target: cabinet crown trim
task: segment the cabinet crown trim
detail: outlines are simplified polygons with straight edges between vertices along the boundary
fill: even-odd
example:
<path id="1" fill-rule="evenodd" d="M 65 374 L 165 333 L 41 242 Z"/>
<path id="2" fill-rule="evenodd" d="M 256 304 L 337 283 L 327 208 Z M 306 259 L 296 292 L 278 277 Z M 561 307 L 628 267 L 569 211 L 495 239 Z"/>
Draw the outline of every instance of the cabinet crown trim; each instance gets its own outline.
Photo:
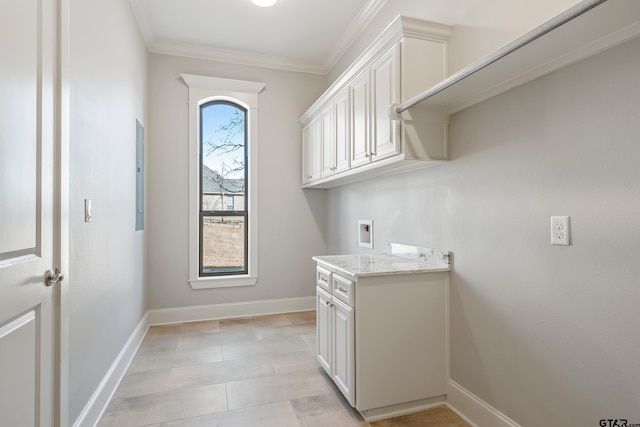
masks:
<path id="1" fill-rule="evenodd" d="M 300 117 L 299 122 L 301 126 L 305 126 L 337 93 L 351 82 L 362 70 L 371 65 L 374 61 L 395 44 L 399 42 L 404 38 L 410 38 L 443 43 L 447 42 L 453 31 L 453 26 L 400 15 L 398 15 L 386 28 L 341 75 L 337 78 L 312 106 Z"/>

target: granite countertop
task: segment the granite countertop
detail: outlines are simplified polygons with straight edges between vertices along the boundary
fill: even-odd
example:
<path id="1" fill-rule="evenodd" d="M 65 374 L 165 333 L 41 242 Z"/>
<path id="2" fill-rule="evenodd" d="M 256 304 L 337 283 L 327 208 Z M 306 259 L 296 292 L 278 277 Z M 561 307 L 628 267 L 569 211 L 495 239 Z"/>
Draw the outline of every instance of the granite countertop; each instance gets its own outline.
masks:
<path id="1" fill-rule="evenodd" d="M 393 243 L 388 243 L 386 253 L 374 254 L 361 254 L 314 256 L 313 260 L 343 274 L 355 277 L 362 276 L 421 273 L 430 272 L 443 272 L 450 271 L 450 254 L 446 251 L 428 248 L 424 248 Z"/>

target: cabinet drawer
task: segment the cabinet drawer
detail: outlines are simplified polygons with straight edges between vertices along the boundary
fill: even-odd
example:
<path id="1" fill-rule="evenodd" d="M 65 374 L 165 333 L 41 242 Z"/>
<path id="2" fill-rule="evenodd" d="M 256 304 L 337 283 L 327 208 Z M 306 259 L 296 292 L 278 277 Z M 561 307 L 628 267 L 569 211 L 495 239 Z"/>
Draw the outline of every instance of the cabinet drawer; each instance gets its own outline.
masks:
<path id="1" fill-rule="evenodd" d="M 333 285 L 333 295 L 350 306 L 353 307 L 355 303 L 354 292 L 354 282 L 337 275 L 333 275 L 332 281 Z"/>
<path id="2" fill-rule="evenodd" d="M 317 285 L 321 288 L 325 290 L 330 293 L 332 292 L 331 279 L 332 273 L 328 270 L 317 265 Z"/>

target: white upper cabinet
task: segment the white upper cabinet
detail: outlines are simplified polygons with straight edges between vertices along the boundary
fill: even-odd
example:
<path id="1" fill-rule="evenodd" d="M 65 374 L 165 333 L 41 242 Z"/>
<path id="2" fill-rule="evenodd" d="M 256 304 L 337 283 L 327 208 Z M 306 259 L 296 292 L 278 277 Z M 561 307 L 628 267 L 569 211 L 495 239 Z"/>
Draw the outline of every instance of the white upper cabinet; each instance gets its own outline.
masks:
<path id="1" fill-rule="evenodd" d="M 303 184 L 312 182 L 321 178 L 321 142 L 320 137 L 321 133 L 320 122 L 320 117 L 316 117 L 303 128 L 302 137 L 302 152 L 303 156 L 302 169 L 302 180 Z"/>
<path id="2" fill-rule="evenodd" d="M 350 89 L 352 100 L 351 118 L 352 132 L 351 157 L 351 167 L 356 167 L 370 162 L 370 125 L 371 119 L 370 90 L 370 75 L 367 69 L 350 85 Z"/>
<path id="3" fill-rule="evenodd" d="M 325 178 L 348 169 L 350 164 L 350 144 L 351 140 L 350 129 L 350 113 L 349 91 L 345 89 L 339 94 L 323 109 L 320 115 L 321 131 L 321 161 L 322 167 L 321 174 L 321 178 Z"/>
<path id="4" fill-rule="evenodd" d="M 334 172 L 338 173 L 349 169 L 350 165 L 351 137 L 351 120 L 350 122 L 351 108 L 349 92 L 347 88 L 337 95 L 334 103 L 335 107 L 335 127 L 336 131 L 335 150 L 335 167 Z"/>
<path id="5" fill-rule="evenodd" d="M 405 114 L 402 121 L 390 118 L 390 107 L 404 102 L 444 79 L 446 75 L 446 42 L 451 32 L 451 26 L 399 16 L 354 63 L 332 85 L 310 108 L 299 120 L 303 130 L 303 145 L 308 146 L 308 127 L 316 120 L 321 126 L 322 165 L 320 174 L 308 173 L 303 174 L 303 186 L 307 188 L 327 188 L 377 175 L 402 171 L 430 165 L 447 159 L 446 140 L 446 116 L 439 118 L 429 114 L 426 121 L 419 109 L 412 110 L 413 116 Z M 308 170 L 315 160 L 306 157 L 313 156 L 313 151 L 305 147 L 303 157 L 303 170 Z"/>
<path id="6" fill-rule="evenodd" d="M 322 167 L 321 176 L 325 177 L 333 174 L 335 170 L 336 156 L 335 154 L 336 150 L 335 146 L 336 140 L 335 111 L 335 106 L 332 103 L 321 112 L 321 127 L 322 131 L 321 135 Z"/>
<path id="7" fill-rule="evenodd" d="M 400 102 L 400 43 L 393 47 L 374 63 L 371 68 L 372 106 L 372 131 L 370 141 L 372 158 L 376 160 L 394 155 L 400 152 L 397 121 L 391 119 L 389 114 L 390 106 Z"/>

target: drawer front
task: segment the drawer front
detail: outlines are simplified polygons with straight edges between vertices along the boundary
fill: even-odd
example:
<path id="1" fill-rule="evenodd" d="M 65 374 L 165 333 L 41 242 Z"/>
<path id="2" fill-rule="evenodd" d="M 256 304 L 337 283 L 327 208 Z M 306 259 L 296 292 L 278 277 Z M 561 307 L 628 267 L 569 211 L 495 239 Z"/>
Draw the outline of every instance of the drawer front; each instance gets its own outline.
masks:
<path id="1" fill-rule="evenodd" d="M 332 274 L 331 271 L 317 265 L 317 285 L 321 288 L 325 290 L 330 293 L 332 292 L 331 281 Z"/>
<path id="2" fill-rule="evenodd" d="M 340 276 L 334 274 L 332 278 L 333 288 L 333 295 L 350 306 L 353 307 L 355 303 L 354 289 L 355 290 L 354 282 Z"/>

